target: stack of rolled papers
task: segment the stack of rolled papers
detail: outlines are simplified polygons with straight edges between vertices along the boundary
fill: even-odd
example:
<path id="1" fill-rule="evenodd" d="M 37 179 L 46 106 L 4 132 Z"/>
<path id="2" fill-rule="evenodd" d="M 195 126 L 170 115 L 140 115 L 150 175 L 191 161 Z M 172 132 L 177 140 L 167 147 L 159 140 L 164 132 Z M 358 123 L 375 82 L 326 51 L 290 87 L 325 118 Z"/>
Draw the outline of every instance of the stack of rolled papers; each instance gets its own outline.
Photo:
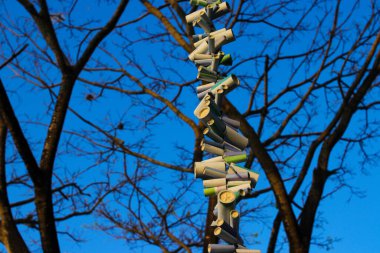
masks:
<path id="1" fill-rule="evenodd" d="M 217 0 L 189 0 L 192 5 L 202 6 L 202 8 L 186 16 L 186 22 L 203 30 L 202 34 L 193 35 L 195 50 L 189 54 L 189 59 L 197 66 L 198 72 L 197 78 L 204 83 L 196 88 L 197 94 L 200 101 L 194 112 L 195 116 L 206 126 L 203 132 L 205 138 L 201 143 L 201 149 L 216 156 L 210 159 L 194 163 L 194 177 L 203 179 L 204 196 L 217 196 L 217 204 L 214 209 L 215 220 L 210 224 L 214 229 L 214 234 L 228 244 L 209 244 L 208 249 L 209 253 L 259 253 L 260 251 L 247 249 L 239 233 L 239 225 L 240 215 L 235 206 L 255 187 L 259 174 L 237 164 L 247 161 L 247 155 L 245 150 L 248 145 L 249 140 L 239 132 L 240 122 L 224 115 L 220 108 L 223 97 L 241 84 L 235 75 L 222 76 L 218 71 L 219 65 L 232 65 L 232 55 L 222 52 L 222 46 L 234 41 L 235 37 L 232 30 L 224 28 L 216 30 L 212 21 L 230 12 L 228 3 Z"/>

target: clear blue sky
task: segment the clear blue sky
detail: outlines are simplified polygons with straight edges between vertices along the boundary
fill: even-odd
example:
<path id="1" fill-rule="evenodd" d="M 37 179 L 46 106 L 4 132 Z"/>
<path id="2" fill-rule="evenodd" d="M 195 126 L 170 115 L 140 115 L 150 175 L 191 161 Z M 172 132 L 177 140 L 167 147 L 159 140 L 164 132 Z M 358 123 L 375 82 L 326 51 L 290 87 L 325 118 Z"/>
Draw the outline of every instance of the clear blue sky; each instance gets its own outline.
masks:
<path id="1" fill-rule="evenodd" d="M 319 209 L 325 221 L 322 229 L 315 229 L 315 235 L 330 236 L 339 240 L 333 244 L 333 248 L 329 252 L 343 253 L 348 252 L 380 252 L 380 241 L 377 237 L 380 233 L 380 220 L 376 218 L 380 212 L 379 191 L 377 187 L 380 180 L 380 173 L 378 163 L 365 174 L 358 174 L 352 177 L 352 185 L 365 192 L 365 197 L 361 198 L 354 196 L 347 190 L 343 190 L 328 198 L 322 203 Z M 61 225 L 78 233 L 86 242 L 78 244 L 61 235 L 61 244 L 62 252 L 89 252 L 93 253 L 108 252 L 130 252 L 130 246 L 126 242 L 112 238 L 104 233 L 90 229 L 91 224 L 98 219 L 91 217 L 79 217 Z M 73 95 L 73 106 L 96 122 L 101 122 L 108 118 L 110 122 L 126 112 L 131 113 L 139 113 L 124 96 L 106 93 L 104 100 L 91 102 L 84 99 L 87 94 L 95 91 L 83 86 L 77 86 Z M 35 92 L 36 89 L 30 86 L 26 88 L 21 80 L 12 77 L 11 68 L 0 73 L 9 90 L 17 90 L 21 91 L 19 95 L 12 94 L 11 97 L 21 121 L 26 122 L 30 119 L 48 123 L 44 115 L 50 99 L 46 93 L 41 96 L 24 96 L 30 92 Z M 179 144 L 191 149 L 193 137 L 190 130 L 186 125 L 173 121 L 169 123 L 161 119 L 156 129 L 157 136 L 155 138 L 157 152 L 164 161 L 176 161 L 171 152 L 174 152 L 173 144 Z M 156 73 L 151 64 L 151 58 L 164 61 L 173 66 L 178 65 L 178 72 L 189 80 L 196 76 L 196 69 L 190 65 L 166 59 L 160 52 L 162 43 L 155 43 L 148 46 L 134 48 L 141 53 L 136 57 L 141 64 L 146 64 L 148 72 Z M 254 222 L 244 221 L 242 225 L 247 232 L 258 233 L 257 244 L 251 247 L 265 251 L 275 208 L 268 208 L 266 221 Z M 103 20 L 111 15 L 114 6 L 110 4 L 100 8 L 92 1 L 86 0 L 78 3 L 83 12 L 75 14 L 78 22 L 85 22 L 93 16 Z M 91 162 L 83 158 L 73 157 L 69 154 L 65 154 L 56 162 L 60 168 L 69 168 L 74 171 L 76 166 L 84 167 Z M 45 128 L 37 125 L 27 128 L 28 135 L 33 137 L 36 149 L 35 156 L 39 157 L 39 139 L 45 132 Z M 132 0 L 122 21 L 130 20 L 139 16 L 141 12 L 141 5 Z M 189 97 L 183 100 L 185 104 L 183 106 L 185 114 L 194 119 L 192 112 L 197 102 L 194 94 L 186 93 Z M 17 3 L 8 1 L 5 5 L 8 11 L 20 16 L 26 15 Z M 69 114 L 65 129 L 75 129 L 81 123 L 73 116 Z M 261 168 L 255 167 L 261 174 L 261 178 L 255 189 L 261 189 L 266 187 L 268 183 Z M 134 248 L 134 252 L 160 252 L 159 248 L 147 246 L 143 248 Z M 137 138 L 144 138 L 144 133 L 134 132 L 136 133 L 122 135 L 122 139 Z M 150 18 L 145 24 L 146 29 L 153 31 L 157 29 Z M 203 200 L 201 184 L 199 180 L 195 185 L 199 191 L 199 196 Z M 230 54 L 235 50 L 241 52 L 241 48 L 225 47 Z M 235 100 L 238 107 L 242 108 L 244 105 L 235 94 Z M 326 252 L 322 249 L 313 246 L 311 252 Z M 137 35 L 139 31 L 130 31 L 130 39 Z M 111 36 L 105 43 L 122 43 L 119 41 L 113 41 Z M 175 74 L 171 74 L 170 77 L 178 82 L 180 78 Z M 60 5 L 53 3 L 53 9 L 59 12 Z M 49 76 L 53 82 L 60 79 L 53 75 Z M 347 4 L 342 8 L 348 8 L 352 2 L 347 0 Z M 236 47 L 245 40 L 243 39 L 235 42 Z M 243 67 L 240 72 L 248 71 L 250 67 Z M 270 196 L 263 196 L 256 201 L 261 201 Z M 17 198 L 21 197 L 17 191 L 13 197 Z M 58 35 L 67 38 L 68 34 L 63 33 Z M 279 71 L 278 77 L 286 74 Z M 2 52 L 7 53 L 7 49 L 3 47 Z M 351 163 L 357 162 L 353 156 Z M 38 247 L 34 247 L 35 252 L 39 252 Z M 181 51 L 180 58 L 185 54 Z M 91 175 L 86 179 L 91 181 Z M 165 184 L 161 180 L 158 184 Z M 12 80 L 11 86 L 8 81 Z M 102 57 L 100 53 L 96 56 Z M 68 44 L 68 49 L 72 45 Z M 93 177 L 97 177 L 96 172 Z M 207 206 L 203 206 L 205 211 Z"/>

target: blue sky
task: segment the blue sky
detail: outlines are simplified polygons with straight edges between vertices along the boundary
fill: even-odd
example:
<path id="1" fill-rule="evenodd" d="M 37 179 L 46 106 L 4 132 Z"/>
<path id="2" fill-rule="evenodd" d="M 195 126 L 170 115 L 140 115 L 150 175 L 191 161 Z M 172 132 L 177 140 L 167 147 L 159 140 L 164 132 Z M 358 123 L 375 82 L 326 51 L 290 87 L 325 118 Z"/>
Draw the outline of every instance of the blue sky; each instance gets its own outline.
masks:
<path id="1" fill-rule="evenodd" d="M 376 237 L 380 232 L 380 221 L 376 218 L 380 210 L 377 183 L 380 179 L 377 163 L 364 174 L 359 172 L 350 178 L 350 183 L 358 189 L 365 192 L 365 197 L 361 198 L 352 195 L 348 190 L 344 189 L 323 201 L 319 209 L 324 221 L 323 228 L 315 230 L 315 235 L 329 236 L 339 239 L 329 252 L 377 252 L 380 244 Z M 115 92 L 105 92 L 101 98 L 91 102 L 85 99 L 87 94 L 99 94 L 99 89 L 81 84 L 76 86 L 73 96 L 72 107 L 98 124 L 108 127 L 117 123 L 121 117 L 131 126 L 136 126 L 138 130 L 120 132 L 118 137 L 127 141 L 132 140 L 137 143 L 151 135 L 152 142 L 150 151 L 165 161 L 177 163 L 176 143 L 192 150 L 193 135 L 188 126 L 180 122 L 170 113 L 165 117 L 158 118 L 150 133 L 145 132 L 141 119 L 150 112 L 140 110 L 135 101 Z M 25 85 L 24 81 L 15 77 L 15 72 L 8 68 L 0 73 L 8 91 L 18 91 L 10 93 L 17 115 L 25 125 L 24 129 L 33 144 L 35 155 L 39 158 L 41 147 L 41 142 L 46 130 L 48 107 L 50 99 L 47 93 L 31 85 Z M 170 51 L 169 44 L 158 39 L 153 43 L 137 44 L 131 48 L 137 62 L 144 65 L 149 73 L 155 76 L 159 72 L 177 82 L 194 79 L 196 75 L 196 69 L 188 62 L 170 58 L 161 52 L 162 48 L 166 51 Z M 60 237 L 62 252 L 129 252 L 131 245 L 122 240 L 116 240 L 102 232 L 90 229 L 94 222 L 99 222 L 98 218 L 88 217 L 79 217 L 62 224 L 59 227 L 77 232 L 86 242 L 78 244 L 64 236 Z M 256 221 L 242 220 L 245 233 L 257 234 L 256 243 L 251 247 L 265 251 L 273 216 L 277 210 L 273 207 L 265 209 L 264 218 Z M 99 19 L 98 25 L 103 23 L 111 14 L 115 5 L 111 3 L 98 6 L 92 1 L 78 1 L 77 11 L 73 17 L 76 23 L 84 23 L 94 17 Z M 95 158 L 73 156 L 69 146 L 60 148 L 60 156 L 56 163 L 59 174 L 67 171 L 71 173 L 96 163 Z M 265 30 L 265 26 L 259 24 L 257 28 L 262 30 L 262 37 L 238 38 L 233 45 L 224 46 L 224 51 L 238 56 L 246 52 L 253 55 L 260 47 L 257 41 L 264 40 L 271 30 Z M 128 40 L 144 36 L 143 29 L 152 32 L 158 31 L 155 18 L 151 17 L 142 23 L 128 28 Z M 192 91 L 188 90 L 181 95 L 181 108 L 187 116 L 195 120 L 192 112 L 198 102 Z M 63 30 L 58 35 L 73 60 L 76 56 L 77 44 L 70 42 L 80 37 L 80 33 L 72 35 Z M 129 62 L 121 55 L 130 53 L 118 49 L 118 45 L 128 43 L 113 35 L 106 39 L 104 46 L 114 50 L 126 66 Z M 179 175 L 165 171 L 157 180 L 152 180 L 152 184 L 163 189 L 163 193 L 171 192 L 170 181 Z M 126 15 L 122 17 L 122 22 L 134 19 L 142 13 L 142 6 L 135 1 L 131 1 L 127 7 Z M 13 19 L 21 24 L 26 14 L 15 1 L 3 4 L 9 13 L 18 13 Z M 65 126 L 66 130 L 88 131 L 87 127 L 73 115 L 69 113 Z M 240 99 L 245 93 L 239 91 L 228 96 L 241 111 L 247 106 L 247 100 Z M 102 167 L 98 170 L 93 169 L 81 179 L 83 183 L 95 180 L 107 169 Z M 307 48 L 307 40 L 302 44 L 303 38 L 295 38 L 294 46 L 289 45 L 285 51 L 288 53 Z M 273 83 L 279 83 L 288 76 L 287 67 L 281 65 L 275 69 L 278 73 Z M 261 189 L 268 186 L 263 170 L 256 164 L 252 167 L 262 175 L 255 189 Z M 243 76 L 254 69 L 255 65 L 248 63 L 235 70 L 237 75 Z M 159 248 L 147 246 L 141 248 L 141 243 L 132 247 L 135 252 L 160 252 Z M 53 84 L 59 80 L 56 69 L 42 67 Z M 95 57 L 114 67 L 114 63 L 102 52 L 97 50 Z M 13 201 L 31 195 L 14 189 L 11 196 Z M 204 202 L 200 179 L 194 185 L 194 191 L 199 190 L 200 201 Z M 82 77 L 92 79 L 109 77 L 85 72 Z M 271 193 L 252 201 L 259 203 L 272 199 Z M 62 3 L 52 3 L 52 12 L 61 12 Z M 182 49 L 172 52 L 181 59 L 186 59 L 186 54 Z M 166 69 L 154 69 L 155 60 L 168 67 Z M 88 143 L 76 140 L 77 147 L 88 148 Z M 352 1 L 347 1 L 342 8 L 342 12 L 352 7 Z M 354 167 L 358 160 L 353 156 L 346 161 Z M 31 59 L 26 56 L 22 61 L 29 68 L 36 67 L 26 62 Z M 326 251 L 313 245 L 311 252 L 324 252 Z M 10 49 L 2 46 L 1 53 L 9 55 Z M 169 97 L 175 96 L 176 88 L 166 92 Z M 23 40 L 10 37 L 16 44 L 23 44 Z M 62 142 L 71 138 L 68 133 L 62 136 Z M 294 21 L 290 16 L 283 16 L 287 23 Z M 272 21 L 282 23 L 281 15 Z M 272 93 L 282 87 L 273 85 Z M 113 166 L 120 167 L 120 161 L 114 161 Z M 37 246 L 32 246 L 34 252 L 40 252 Z M 365 14 L 358 12 L 357 21 Z M 22 165 L 14 165 L 13 169 L 21 169 Z M 134 159 L 130 159 L 130 166 L 133 166 Z M 131 73 L 139 73 L 131 67 Z M 239 45 L 250 45 L 240 49 Z M 174 72 L 168 68 L 174 68 L 178 71 Z M 333 185 L 328 185 L 326 189 L 331 189 Z M 373 142 L 373 151 L 377 148 Z M 186 180 L 192 180 L 191 174 Z M 334 159 L 333 164 L 340 163 Z M 248 83 L 254 80 L 243 80 Z M 365 5 L 357 7 L 365 9 Z M 295 78 L 303 78 L 302 74 Z M 130 85 L 133 90 L 137 87 Z M 241 31 L 250 33 L 255 31 Z M 203 206 L 206 212 L 207 205 Z M 30 45 L 31 51 L 34 45 Z M 109 78 L 115 77 L 110 74 Z"/>

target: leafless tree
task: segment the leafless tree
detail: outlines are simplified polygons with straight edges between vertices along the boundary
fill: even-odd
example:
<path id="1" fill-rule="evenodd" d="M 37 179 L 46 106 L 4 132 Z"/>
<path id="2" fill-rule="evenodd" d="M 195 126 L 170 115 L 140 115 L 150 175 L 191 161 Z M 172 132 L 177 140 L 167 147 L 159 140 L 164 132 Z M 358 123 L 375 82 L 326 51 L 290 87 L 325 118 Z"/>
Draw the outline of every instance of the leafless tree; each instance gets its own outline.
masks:
<path id="1" fill-rule="evenodd" d="M 204 158 L 200 146 L 203 126 L 191 115 L 197 102 L 194 90 L 196 71 L 186 56 L 193 50 L 192 35 L 201 32 L 185 22 L 185 15 L 197 9 L 184 1 L 153 2 L 141 0 L 126 7 L 128 1 L 121 1 L 118 7 L 114 2 L 98 2 L 89 6 L 77 1 L 49 6 L 43 1 L 36 3 L 19 1 L 29 15 L 21 13 L 18 20 L 4 6 L 1 25 L 2 33 L 3 60 L 7 70 L 6 89 L 1 89 L 1 144 L 1 240 L 11 253 L 29 251 L 18 229 L 20 223 L 39 230 L 44 252 L 59 252 L 56 222 L 96 211 L 98 222 L 94 227 L 131 243 L 131 247 L 142 245 L 155 245 L 165 252 L 190 252 L 203 247 L 204 253 L 208 243 L 217 241 L 209 229 L 215 198 L 205 199 L 198 184 L 192 177 L 192 163 Z M 250 139 L 248 167 L 261 172 L 260 184 L 241 208 L 246 217 L 259 217 L 279 212 L 262 221 L 272 226 L 267 252 L 275 252 L 282 242 L 278 233 L 283 229 L 290 252 L 308 252 L 312 243 L 322 246 L 330 246 L 328 241 L 312 238 L 321 201 L 344 187 L 355 192 L 348 180 L 351 173 L 359 172 L 376 159 L 376 152 L 369 144 L 378 138 L 378 120 L 375 113 L 379 106 L 378 93 L 380 62 L 380 36 L 379 7 L 376 1 L 365 3 L 358 1 L 348 3 L 321 1 L 303 2 L 279 0 L 275 1 L 231 1 L 231 13 L 217 21 L 217 26 L 232 28 L 238 40 L 223 50 L 234 55 L 234 64 L 222 72 L 236 74 L 241 79 L 241 86 L 222 102 L 223 112 L 242 123 L 242 133 Z M 9 95 L 22 97 L 27 90 L 49 101 L 45 115 L 22 117 L 8 99 Z M 31 195 L 25 200 L 16 203 L 8 200 L 7 187 L 20 186 Z M 115 11 L 109 21 L 100 21 L 102 9 Z M 31 131 L 37 126 L 48 131 L 33 138 Z M 13 166 L 21 158 L 29 174 L 21 172 L 19 166 Z M 8 84 L 12 80 L 19 80 L 21 91 Z M 352 155 L 363 159 L 352 165 Z M 29 214 L 26 207 L 30 203 L 36 203 Z M 34 157 L 42 147 L 40 162 Z M 11 171 L 11 177 L 5 177 L 6 168 Z M 7 130 L 13 138 L 6 142 Z M 73 166 L 72 158 L 83 166 Z M 66 113 L 69 120 L 63 129 Z M 326 182 L 334 186 L 327 190 Z M 71 233 L 61 231 L 75 238 Z"/>

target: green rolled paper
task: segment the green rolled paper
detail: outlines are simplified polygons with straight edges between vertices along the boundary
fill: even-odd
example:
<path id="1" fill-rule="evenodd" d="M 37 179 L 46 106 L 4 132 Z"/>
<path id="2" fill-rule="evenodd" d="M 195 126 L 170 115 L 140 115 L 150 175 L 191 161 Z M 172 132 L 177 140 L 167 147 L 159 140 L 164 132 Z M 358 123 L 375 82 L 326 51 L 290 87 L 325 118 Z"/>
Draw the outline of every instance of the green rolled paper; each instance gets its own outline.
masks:
<path id="1" fill-rule="evenodd" d="M 232 54 L 227 54 L 225 55 L 221 58 L 220 63 L 222 65 L 231 66 L 233 62 L 231 55 Z"/>
<path id="2" fill-rule="evenodd" d="M 238 163 L 243 162 L 247 160 L 247 154 L 242 154 L 240 155 L 231 156 L 225 157 L 223 158 L 226 163 Z"/>
<path id="3" fill-rule="evenodd" d="M 190 4 L 193 5 L 198 6 L 202 6 L 204 7 L 208 5 L 207 1 L 203 0 L 190 0 Z"/>

